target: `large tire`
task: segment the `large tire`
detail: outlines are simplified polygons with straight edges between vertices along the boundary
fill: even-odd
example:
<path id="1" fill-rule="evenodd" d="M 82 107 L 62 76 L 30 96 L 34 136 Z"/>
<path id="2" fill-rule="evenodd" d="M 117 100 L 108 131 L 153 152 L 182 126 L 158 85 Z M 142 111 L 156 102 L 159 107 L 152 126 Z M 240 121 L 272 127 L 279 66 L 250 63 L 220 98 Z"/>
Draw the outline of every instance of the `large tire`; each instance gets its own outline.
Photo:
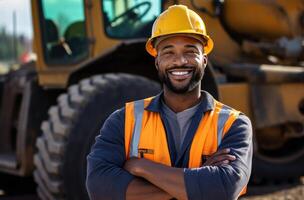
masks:
<path id="1" fill-rule="evenodd" d="M 34 175 L 35 180 L 38 185 L 37 192 L 40 198 L 44 200 L 59 199 L 84 200 L 89 198 L 85 188 L 86 164 L 86 158 L 94 139 L 103 123 L 109 115 L 115 110 L 123 106 L 125 102 L 143 98 L 154 95 L 160 91 L 160 85 L 155 82 L 142 77 L 124 74 L 109 74 L 105 75 L 99 75 L 86 79 L 82 80 L 79 84 L 69 87 L 68 92 L 58 97 L 58 105 L 51 107 L 49 111 L 49 120 L 43 122 L 41 127 L 42 129 L 42 134 L 37 140 L 36 145 L 38 150 L 34 157 L 35 168 Z"/>
<path id="2" fill-rule="evenodd" d="M 283 183 L 293 181 L 298 181 L 299 178 L 304 175 L 304 155 L 303 138 L 297 138 L 289 141 L 289 145 L 286 145 L 280 149 L 270 153 L 274 153 L 269 156 L 264 155 L 262 151 L 258 148 L 258 144 L 255 145 L 256 149 L 253 158 L 253 165 L 252 170 L 251 183 L 256 184 L 262 184 L 267 182 Z"/>
<path id="3" fill-rule="evenodd" d="M 264 159 L 257 156 L 254 156 L 253 161 L 252 178 L 251 182 L 254 184 L 274 183 L 284 183 L 294 181 L 298 181 L 301 176 L 303 176 L 304 172 L 303 167 L 304 169 L 304 158 L 303 156 L 288 162 L 283 162 L 279 163 L 267 160 Z"/>

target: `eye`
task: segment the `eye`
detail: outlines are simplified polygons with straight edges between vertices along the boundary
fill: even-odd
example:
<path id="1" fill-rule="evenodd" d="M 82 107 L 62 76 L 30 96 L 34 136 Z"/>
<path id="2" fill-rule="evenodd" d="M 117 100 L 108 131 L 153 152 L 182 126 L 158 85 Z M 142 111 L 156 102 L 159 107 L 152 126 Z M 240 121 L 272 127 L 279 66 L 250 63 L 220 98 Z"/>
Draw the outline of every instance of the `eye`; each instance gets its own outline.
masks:
<path id="1" fill-rule="evenodd" d="M 173 52 L 171 51 L 166 51 L 161 54 L 163 55 L 173 55 Z"/>
<path id="2" fill-rule="evenodd" d="M 193 56 L 197 54 L 197 52 L 192 50 L 189 50 L 185 52 L 187 55 Z"/>

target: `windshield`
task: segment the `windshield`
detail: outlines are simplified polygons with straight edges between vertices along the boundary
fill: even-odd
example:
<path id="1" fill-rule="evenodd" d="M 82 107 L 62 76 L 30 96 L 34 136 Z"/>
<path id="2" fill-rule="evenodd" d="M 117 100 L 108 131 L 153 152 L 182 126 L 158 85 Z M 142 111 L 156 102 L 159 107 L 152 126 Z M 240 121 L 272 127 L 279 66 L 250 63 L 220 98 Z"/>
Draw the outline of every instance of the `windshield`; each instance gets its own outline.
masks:
<path id="1" fill-rule="evenodd" d="M 6 73 L 11 69 L 17 67 L 21 64 L 28 62 L 36 57 L 34 56 L 32 50 L 32 25 L 30 7 L 30 0 L 21 0 L 23 1 L 15 0 L 0 0 L 0 14 L 1 12 L 0 22 L 0 74 Z"/>
<path id="2" fill-rule="evenodd" d="M 41 24 L 43 36 L 44 52 L 46 62 L 50 64 L 70 63 L 72 64 L 77 63 L 85 59 L 88 55 L 88 43 L 86 31 L 85 20 L 85 6 L 83 0 L 41 0 L 41 14 L 42 12 Z"/>
<path id="3" fill-rule="evenodd" d="M 155 19 L 161 12 L 161 0 L 102 0 L 102 8 L 104 19 L 104 26 L 106 34 L 110 37 L 117 38 L 138 38 L 149 37 L 153 23 Z"/>

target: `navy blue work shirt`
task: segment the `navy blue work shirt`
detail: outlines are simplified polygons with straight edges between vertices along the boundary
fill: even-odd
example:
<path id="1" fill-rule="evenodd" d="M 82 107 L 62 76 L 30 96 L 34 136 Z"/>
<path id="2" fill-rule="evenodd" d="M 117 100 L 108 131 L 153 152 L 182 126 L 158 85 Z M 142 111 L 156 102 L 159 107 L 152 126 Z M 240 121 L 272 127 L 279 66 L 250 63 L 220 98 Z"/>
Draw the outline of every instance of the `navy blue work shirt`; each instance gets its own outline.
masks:
<path id="1" fill-rule="evenodd" d="M 189 200 L 224 200 L 236 200 L 243 187 L 248 183 L 251 172 L 252 158 L 252 129 L 250 119 L 243 114 L 238 117 L 222 140 L 219 149 L 230 148 L 230 154 L 236 156 L 236 160 L 228 164 L 220 166 L 206 166 L 198 168 L 188 169 L 189 154 L 191 143 L 197 128 L 205 112 L 214 109 L 214 98 L 208 93 L 202 90 L 202 96 L 201 101 L 191 123 L 178 155 L 174 143 L 173 133 L 170 132 L 169 125 L 163 114 L 161 103 L 162 93 L 156 96 L 145 109 L 151 112 L 159 112 L 163 121 L 167 136 L 168 146 L 173 167 L 184 168 L 184 177 L 187 195 Z M 105 122 L 98 135 L 89 155 L 87 157 L 87 178 L 86 183 L 88 194 L 92 200 L 103 199 L 114 199 L 121 200 L 125 199 L 126 191 L 129 183 L 133 180 L 134 176 L 122 168 L 126 160 L 125 153 L 124 137 L 125 117 L 125 107 L 111 114 Z"/>

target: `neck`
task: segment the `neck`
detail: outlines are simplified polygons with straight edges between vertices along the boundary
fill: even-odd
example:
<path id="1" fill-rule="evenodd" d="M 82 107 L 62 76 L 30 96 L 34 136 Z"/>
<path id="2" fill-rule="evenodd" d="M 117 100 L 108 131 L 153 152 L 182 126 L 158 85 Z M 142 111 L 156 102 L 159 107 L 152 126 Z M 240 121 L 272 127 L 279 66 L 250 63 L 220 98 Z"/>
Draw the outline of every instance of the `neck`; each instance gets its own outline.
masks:
<path id="1" fill-rule="evenodd" d="M 164 101 L 168 107 L 176 113 L 183 111 L 194 106 L 199 103 L 201 95 L 201 90 L 200 83 L 196 88 L 189 92 L 182 94 L 178 94 L 171 91 L 165 86 L 164 87 Z"/>

